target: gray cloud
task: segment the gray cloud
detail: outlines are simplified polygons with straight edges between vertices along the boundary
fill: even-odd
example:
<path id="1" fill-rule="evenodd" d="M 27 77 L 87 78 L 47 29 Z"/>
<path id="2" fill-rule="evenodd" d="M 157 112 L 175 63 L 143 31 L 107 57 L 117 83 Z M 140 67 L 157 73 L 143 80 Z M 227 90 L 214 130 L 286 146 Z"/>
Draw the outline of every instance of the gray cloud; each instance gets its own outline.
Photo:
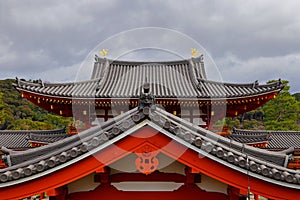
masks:
<path id="1" fill-rule="evenodd" d="M 190 1 L 186 2 L 180 1 L 98 1 L 48 1 L 27 0 L 23 1 L 0 1 L 0 67 L 1 71 L 0 78 L 12 78 L 17 76 L 34 79 L 42 78 L 51 81 L 63 81 L 72 80 L 82 61 L 86 56 L 98 43 L 119 32 L 137 27 L 152 26 L 168 28 L 187 34 L 203 45 L 216 61 L 224 79 L 231 82 L 241 82 L 258 80 L 263 81 L 270 79 L 284 78 L 290 80 L 293 91 L 299 90 L 300 84 L 296 77 L 299 72 L 300 36 L 300 15 L 298 11 L 300 4 L 298 0 L 284 1 L 263 0 L 247 1 L 228 0 L 222 1 Z"/>
<path id="2" fill-rule="evenodd" d="M 297 54 L 291 54 L 283 56 L 265 57 L 257 57 L 246 60 L 243 60 L 232 54 L 229 54 L 217 60 L 218 65 L 222 75 L 223 79 L 227 82 L 234 80 L 234 82 L 250 82 L 255 80 L 259 80 L 261 84 L 269 80 L 282 78 L 281 79 L 289 80 L 292 88 L 299 88 L 300 61 L 300 53 Z"/>

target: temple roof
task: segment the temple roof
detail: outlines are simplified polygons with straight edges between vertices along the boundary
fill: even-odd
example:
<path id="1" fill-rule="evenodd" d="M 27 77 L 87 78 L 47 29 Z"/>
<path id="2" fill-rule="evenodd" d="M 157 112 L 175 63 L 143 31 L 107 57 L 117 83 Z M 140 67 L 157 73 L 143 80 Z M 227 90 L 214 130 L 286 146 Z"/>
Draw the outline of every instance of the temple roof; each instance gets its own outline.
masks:
<path id="1" fill-rule="evenodd" d="M 104 123 L 99 126 L 93 127 L 76 135 L 45 146 L 21 152 L 12 151 L 2 147 L 2 151 L 6 154 L 4 157 L 9 167 L 4 169 L 0 169 L 0 182 L 9 184 L 14 184 L 30 180 L 58 170 L 63 166 L 67 166 L 84 158 L 102 150 L 130 135 L 141 128 L 148 126 L 153 128 L 184 146 L 194 151 L 226 166 L 241 172 L 260 179 L 265 179 L 273 183 L 293 188 L 300 188 L 300 184 L 299 171 L 288 169 L 286 168 L 289 158 L 288 152 L 271 152 L 263 149 L 259 149 L 236 142 L 194 125 L 157 107 L 146 107 L 135 108 Z"/>
<path id="2" fill-rule="evenodd" d="M 269 142 L 270 138 L 268 134 L 254 135 L 247 135 L 231 134 L 227 134 L 229 135 L 225 135 L 225 137 L 236 141 L 241 143 L 250 144 L 256 144 L 265 142 Z"/>
<path id="3" fill-rule="evenodd" d="M 35 133 L 31 133 L 27 136 L 26 140 L 30 141 L 28 142 L 33 142 L 47 144 L 55 142 L 71 136 L 72 135 L 65 133 L 67 132 L 58 132 L 56 133 L 47 134 Z"/>
<path id="4" fill-rule="evenodd" d="M 0 146 L 5 146 L 6 148 L 13 149 L 25 149 L 30 148 L 30 144 L 28 140 L 33 141 L 38 141 L 43 140 L 45 143 L 46 141 L 40 138 L 47 138 L 47 143 L 54 142 L 62 139 L 68 136 L 70 136 L 65 133 L 65 129 L 63 128 L 64 129 L 48 130 L 1 130 L 0 133 Z"/>
<path id="5" fill-rule="evenodd" d="M 250 130 L 238 129 L 234 128 L 232 132 L 232 134 L 227 135 L 228 138 L 244 143 L 250 143 L 255 140 L 259 140 L 262 138 L 266 138 L 267 136 L 268 145 L 262 148 L 277 150 L 287 149 L 291 147 L 296 148 L 294 149 L 300 150 L 300 131 L 286 131 L 278 130 L 274 131 L 270 130 Z"/>
<path id="6" fill-rule="evenodd" d="M 272 84 L 260 85 L 256 82 L 247 84 L 242 84 L 226 83 L 207 80 L 203 60 L 199 58 L 193 58 L 186 60 L 167 62 L 139 62 L 115 61 L 97 58 L 94 67 L 91 79 L 87 81 L 67 83 L 34 83 L 18 80 L 15 86 L 18 90 L 30 93 L 42 95 L 50 97 L 65 98 L 112 98 L 132 98 L 138 98 L 141 93 L 141 85 L 147 81 L 150 85 L 150 89 L 156 98 L 177 98 L 184 99 L 188 98 L 209 99 L 225 99 L 244 97 L 249 97 L 278 92 L 284 87 L 280 81 Z"/>

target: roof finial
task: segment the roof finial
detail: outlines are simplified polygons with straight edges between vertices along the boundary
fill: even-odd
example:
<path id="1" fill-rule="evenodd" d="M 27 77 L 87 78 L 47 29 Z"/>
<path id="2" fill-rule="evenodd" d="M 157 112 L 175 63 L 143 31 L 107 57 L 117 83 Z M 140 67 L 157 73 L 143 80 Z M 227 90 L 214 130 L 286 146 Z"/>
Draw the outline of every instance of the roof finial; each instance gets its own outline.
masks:
<path id="1" fill-rule="evenodd" d="M 282 83 L 281 78 L 279 78 L 278 81 L 278 85 L 281 85 Z"/>
<path id="2" fill-rule="evenodd" d="M 104 57 L 105 59 L 108 51 L 108 50 L 109 49 L 103 49 L 100 51 L 100 55 Z"/>
<path id="3" fill-rule="evenodd" d="M 95 62 L 98 62 L 99 60 L 98 54 L 97 56 L 95 53 Z"/>
<path id="4" fill-rule="evenodd" d="M 198 55 L 199 51 L 195 48 L 191 48 L 191 53 L 192 57 L 196 57 Z"/>
<path id="5" fill-rule="evenodd" d="M 145 109 L 149 109 L 154 110 L 156 108 L 155 105 L 155 99 L 154 95 L 150 92 L 150 85 L 147 81 L 147 77 L 146 80 L 144 84 L 142 86 L 142 90 L 141 94 L 139 98 L 139 104 L 138 106 L 139 110 L 144 110 L 145 107 L 148 107 Z"/>
<path id="6" fill-rule="evenodd" d="M 20 86 L 20 81 L 18 77 L 16 77 L 16 80 L 17 86 Z"/>
<path id="7" fill-rule="evenodd" d="M 148 94 L 150 91 L 150 85 L 147 80 L 147 76 L 146 79 L 146 80 L 144 84 L 143 85 L 143 92 L 144 94 Z"/>
<path id="8" fill-rule="evenodd" d="M 256 88 L 259 84 L 258 80 L 256 80 L 253 84 L 253 88 Z"/>
<path id="9" fill-rule="evenodd" d="M 42 80 L 40 79 L 39 78 L 38 82 L 43 88 L 44 86 L 44 84 Z"/>

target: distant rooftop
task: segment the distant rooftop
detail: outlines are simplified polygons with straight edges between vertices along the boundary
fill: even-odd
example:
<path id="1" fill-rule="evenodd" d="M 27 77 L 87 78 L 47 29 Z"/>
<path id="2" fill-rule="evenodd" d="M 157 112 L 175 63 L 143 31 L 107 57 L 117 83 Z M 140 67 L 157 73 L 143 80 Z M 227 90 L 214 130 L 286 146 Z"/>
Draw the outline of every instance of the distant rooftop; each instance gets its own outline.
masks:
<path id="1" fill-rule="evenodd" d="M 55 130 L 1 130 L 0 133 L 0 147 L 3 146 L 10 149 L 26 149 L 30 148 L 30 145 L 29 140 L 34 141 L 39 141 L 43 140 L 43 142 L 51 143 L 62 139 L 68 136 L 65 131 L 65 129 L 57 129 Z"/>
<path id="2" fill-rule="evenodd" d="M 236 141 L 244 143 L 251 143 L 256 140 L 264 139 L 268 141 L 268 145 L 263 148 L 277 150 L 287 149 L 291 147 L 293 147 L 296 149 L 300 150 L 300 131 L 287 131 L 275 130 L 277 131 L 269 130 L 251 130 L 237 129 L 233 128 L 232 134 L 226 136 L 230 139 L 236 140 Z"/>

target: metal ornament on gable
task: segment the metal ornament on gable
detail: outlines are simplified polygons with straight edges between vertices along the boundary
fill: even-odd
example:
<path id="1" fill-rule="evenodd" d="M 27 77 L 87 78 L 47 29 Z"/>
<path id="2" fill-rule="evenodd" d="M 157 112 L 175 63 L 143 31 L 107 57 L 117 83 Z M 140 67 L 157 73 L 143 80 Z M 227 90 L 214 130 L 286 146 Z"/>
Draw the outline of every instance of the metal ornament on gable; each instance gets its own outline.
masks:
<path id="1" fill-rule="evenodd" d="M 159 163 L 159 161 L 157 157 L 158 151 L 149 145 L 146 145 L 135 151 L 135 153 L 137 156 L 135 163 L 137 170 L 146 175 L 150 174 L 156 170 L 157 170 Z"/>

